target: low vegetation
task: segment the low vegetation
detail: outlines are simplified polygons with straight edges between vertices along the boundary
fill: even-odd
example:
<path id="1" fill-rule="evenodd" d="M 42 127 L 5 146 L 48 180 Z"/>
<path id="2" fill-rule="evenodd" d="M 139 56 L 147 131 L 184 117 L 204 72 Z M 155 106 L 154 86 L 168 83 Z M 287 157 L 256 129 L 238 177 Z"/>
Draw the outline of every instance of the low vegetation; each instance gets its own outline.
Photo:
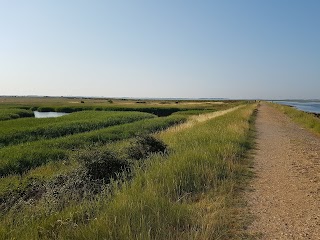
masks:
<path id="1" fill-rule="evenodd" d="M 68 173 L 56 175 L 48 180 L 30 177 L 25 183 L 25 191 L 18 193 L 18 198 L 23 200 L 6 209 L 5 213 L 0 219 L 0 238 L 53 239 L 175 239 L 202 239 L 229 238 L 235 229 L 232 211 L 233 201 L 237 188 L 248 173 L 247 162 L 242 159 L 251 145 L 250 121 L 254 106 L 247 106 L 217 118 L 195 124 L 188 128 L 183 128 L 178 131 L 164 131 L 156 137 L 142 134 L 161 130 L 172 124 L 183 121 L 185 117 L 178 116 L 148 119 L 81 134 L 56 139 L 58 147 L 66 146 L 59 140 L 74 138 L 77 147 L 87 146 L 89 142 L 85 140 L 85 145 L 79 144 L 79 139 L 96 139 L 99 144 L 73 154 L 69 162 L 73 162 Z M 94 138 L 83 137 L 89 134 Z M 113 137 L 106 137 L 108 132 Z M 43 170 L 47 164 L 39 168 Z M 31 194 L 38 197 L 31 198 Z M 64 149 L 69 149 L 70 145 Z"/>
<path id="2" fill-rule="evenodd" d="M 151 107 L 139 106 L 119 106 L 113 105 L 111 106 L 104 106 L 90 107 L 88 106 L 78 107 L 56 106 L 58 107 L 52 106 L 47 106 L 35 107 L 31 108 L 40 112 L 63 112 L 70 113 L 80 111 L 90 110 L 103 111 L 136 111 L 150 113 L 159 116 L 168 116 L 175 112 L 177 112 L 181 110 L 186 110 L 184 109 L 177 108 L 159 107 L 155 107 L 149 106 Z"/>
<path id="3" fill-rule="evenodd" d="M 15 119 L 19 118 L 30 117 L 34 117 L 34 115 L 32 111 L 31 110 L 19 109 L 11 108 L 13 109 L 0 109 L 0 121 Z"/>
<path id="4" fill-rule="evenodd" d="M 238 236 L 243 221 L 238 221 L 236 203 L 239 199 L 237 192 L 249 174 L 248 161 L 244 159 L 251 146 L 254 105 L 249 105 L 244 102 L 217 102 L 159 101 L 139 100 L 133 101 L 110 99 L 93 100 L 89 99 L 79 99 L 78 103 L 58 104 L 61 99 L 47 98 L 43 103 L 35 99 L 30 102 L 17 100 L 16 106 L 7 98 L 7 108 L 20 108 L 45 111 L 58 110 L 66 112 L 80 111 L 55 119 L 17 119 L 0 122 L 2 147 L 0 153 L 0 239 L 217 239 L 229 239 Z M 120 110 L 111 112 L 104 110 L 112 108 Z M 147 112 L 162 116 L 170 114 L 170 116 L 158 117 Z M 226 109 L 230 110 L 210 114 L 213 112 Z M 181 123 L 179 127 L 167 128 Z M 136 112 L 126 112 L 127 108 Z"/>
<path id="5" fill-rule="evenodd" d="M 140 112 L 106 112 L 84 111 L 57 118 L 47 118 L 37 119 L 33 118 L 25 119 L 18 119 L 14 121 L 6 121 L 0 124 L 0 147 L 43 139 L 55 138 L 78 133 L 95 130 L 111 126 L 132 122 L 143 119 L 156 117 L 154 115 Z"/>
<path id="6" fill-rule="evenodd" d="M 140 135 L 142 136 L 137 136 L 132 142 L 128 148 L 128 155 L 131 159 L 138 160 L 142 159 L 147 158 L 151 155 L 156 153 L 160 153 L 164 154 L 167 150 L 167 145 L 155 138 L 149 135 Z"/>
<path id="7" fill-rule="evenodd" d="M 90 223 L 83 223 L 73 230 L 69 228 L 61 228 L 58 235 L 61 239 L 66 236 L 78 239 L 94 238 L 98 239 L 107 236 L 112 239 L 211 239 L 228 238 L 232 233 L 234 221 L 231 213 L 230 204 L 234 196 L 238 181 L 248 174 L 243 157 L 251 145 L 250 128 L 249 120 L 252 115 L 253 107 L 251 106 L 182 131 L 174 133 L 164 133 L 160 136 L 173 150 L 169 156 L 154 156 L 145 169 L 138 169 L 135 178 L 131 183 L 125 184 L 115 193 L 115 198 L 101 206 L 95 217 Z"/>
<path id="8" fill-rule="evenodd" d="M 30 169 L 52 161 L 67 160 L 70 153 L 66 150 L 72 151 L 89 145 L 98 144 L 103 144 L 130 138 L 135 136 L 137 134 L 143 134 L 145 133 L 159 131 L 168 127 L 174 124 L 177 124 L 185 120 L 185 117 L 177 116 L 169 116 L 169 117 L 145 119 L 131 123 L 123 124 L 89 132 L 76 134 L 49 140 L 41 140 L 7 147 L 0 149 L 0 176 L 17 173 L 22 174 Z"/>

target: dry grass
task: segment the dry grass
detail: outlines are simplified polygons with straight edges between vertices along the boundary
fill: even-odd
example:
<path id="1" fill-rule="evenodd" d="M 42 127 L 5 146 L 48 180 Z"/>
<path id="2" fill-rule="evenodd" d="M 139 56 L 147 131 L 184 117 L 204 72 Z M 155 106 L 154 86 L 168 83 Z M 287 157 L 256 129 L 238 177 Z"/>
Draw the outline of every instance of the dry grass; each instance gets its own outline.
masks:
<path id="1" fill-rule="evenodd" d="M 241 105 L 225 110 L 219 111 L 206 114 L 201 114 L 193 116 L 190 117 L 188 121 L 182 124 L 173 126 L 166 130 L 166 132 L 177 132 L 182 130 L 187 129 L 192 127 L 198 123 L 204 122 L 209 120 L 226 114 L 230 112 L 234 111 L 240 107 L 241 107 Z"/>

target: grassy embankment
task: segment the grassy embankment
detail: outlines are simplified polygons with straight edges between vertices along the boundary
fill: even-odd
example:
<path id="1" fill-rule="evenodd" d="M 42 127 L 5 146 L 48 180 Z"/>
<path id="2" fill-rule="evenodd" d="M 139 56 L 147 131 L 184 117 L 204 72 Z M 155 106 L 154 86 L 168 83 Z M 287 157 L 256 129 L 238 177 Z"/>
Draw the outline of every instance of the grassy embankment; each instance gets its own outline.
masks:
<path id="1" fill-rule="evenodd" d="M 170 131 L 160 134 L 160 138 L 169 145 L 170 151 L 168 156 L 156 155 L 148 159 L 143 167 L 135 167 L 133 180 L 129 182 L 125 181 L 119 187 L 115 182 L 113 195 L 106 195 L 102 194 L 94 200 L 71 204 L 67 207 L 57 212 L 52 213 L 45 210 L 43 205 L 35 207 L 25 207 L 24 211 L 3 217 L 0 232 L 0 237 L 8 238 L 17 236 L 28 239 L 172 239 L 208 239 L 231 238 L 239 228 L 235 220 L 234 206 L 237 190 L 248 174 L 247 162 L 244 158 L 247 151 L 251 145 L 252 136 L 250 128 L 254 106 L 250 105 L 211 120 L 193 125 L 189 128 L 185 128 L 178 131 Z"/>
<path id="2" fill-rule="evenodd" d="M 0 121 L 10 120 L 13 119 L 29 117 L 34 117 L 34 115 L 32 111 L 31 110 L 19 109 L 11 108 L 13 109 L 8 109 L 0 108 Z"/>
<path id="3" fill-rule="evenodd" d="M 278 109 L 287 115 L 295 122 L 315 133 L 320 134 L 320 118 L 315 116 L 314 114 L 301 111 L 289 106 L 279 105 L 281 104 L 268 103 L 272 106 Z"/>

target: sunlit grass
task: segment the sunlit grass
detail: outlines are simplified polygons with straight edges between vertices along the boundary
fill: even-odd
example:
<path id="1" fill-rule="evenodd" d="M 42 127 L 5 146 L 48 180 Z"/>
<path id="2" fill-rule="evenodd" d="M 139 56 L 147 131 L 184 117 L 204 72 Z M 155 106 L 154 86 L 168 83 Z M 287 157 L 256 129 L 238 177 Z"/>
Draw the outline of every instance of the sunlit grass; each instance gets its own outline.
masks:
<path id="1" fill-rule="evenodd" d="M 23 188 L 30 178 L 41 179 L 47 181 L 60 174 L 68 174 L 79 166 L 76 160 L 77 150 L 85 150 L 85 146 L 94 144 L 94 148 L 104 148 L 105 143 L 124 159 L 127 155 L 123 153 L 129 145 L 128 139 L 140 133 L 148 133 L 163 130 L 171 125 L 184 121 L 188 115 L 195 115 L 188 121 L 192 124 L 174 131 L 168 130 L 157 134 L 169 147 L 169 155 L 155 155 L 135 165 L 130 182 L 127 177 L 122 180 L 111 183 L 109 187 L 112 191 L 108 191 L 79 202 L 70 202 L 60 205 L 52 199 L 43 198 L 31 203 L 26 202 L 9 211 L 0 218 L 0 239 L 209 239 L 230 238 L 239 227 L 235 225 L 233 208 L 236 189 L 248 173 L 247 162 L 243 159 L 251 146 L 250 121 L 254 107 L 250 105 L 224 112 L 208 113 L 198 116 L 198 112 L 162 118 L 148 119 L 85 133 L 50 140 L 40 141 L 6 148 L 8 152 L 7 157 L 20 155 L 33 161 L 37 159 L 37 151 L 45 161 L 32 166 L 30 170 L 20 175 L 10 175 L 0 180 L 0 197 L 7 187 L 14 189 Z M 41 155 L 43 150 L 66 154 L 70 161 L 56 161 L 55 155 Z M 14 149 L 19 153 L 12 155 Z"/>
<path id="2" fill-rule="evenodd" d="M 248 173 L 247 162 L 243 160 L 251 144 L 250 120 L 254 106 L 248 106 L 219 117 L 199 123 L 177 132 L 168 131 L 159 135 L 171 147 L 169 156 L 156 155 L 147 161 L 145 167 L 136 168 L 134 179 L 130 182 L 125 182 L 119 187 L 115 186 L 114 195 L 110 198 L 103 195 L 95 201 L 85 202 L 69 207 L 60 212 L 47 217 L 43 215 L 38 219 L 31 217 L 36 212 L 45 212 L 45 210 L 28 210 L 18 217 L 22 219 L 27 213 L 28 219 L 18 221 L 16 226 L 9 217 L 3 219 L 4 225 L 0 232 L 0 236 L 7 237 L 19 236 L 24 238 L 45 239 L 168 239 L 209 239 L 230 238 L 236 229 L 232 207 L 235 192 L 239 184 Z"/>
<path id="3" fill-rule="evenodd" d="M 210 121 L 199 124 L 193 127 L 177 133 L 170 132 L 162 134 L 162 138 L 172 149 L 172 153 L 167 159 L 157 155 L 150 162 L 150 166 L 143 171 L 137 173 L 135 180 L 130 184 L 126 185 L 117 193 L 115 197 L 97 219 L 85 227 L 75 231 L 75 238 L 83 239 L 95 236 L 108 236 L 112 239 L 174 239 L 178 238 L 185 239 L 209 239 L 228 235 L 228 229 L 232 222 L 228 208 L 230 199 L 234 193 L 237 179 L 241 177 L 243 169 L 241 158 L 248 149 L 249 133 L 249 119 L 253 110 L 252 107 L 237 111 Z M 206 209 L 208 200 L 211 204 L 209 214 Z M 212 194 L 212 198 L 203 195 Z M 234 124 L 238 125 L 236 130 Z"/>
<path id="4" fill-rule="evenodd" d="M 115 141 L 126 139 L 135 136 L 136 134 L 147 133 L 161 130 L 185 120 L 185 117 L 177 116 L 169 116 L 169 117 L 146 119 L 131 123 L 123 124 L 89 132 L 76 134 L 59 138 L 48 140 L 43 140 L 11 146 L 0 149 L 0 176 L 17 173 L 21 174 L 28 170 L 49 162 L 63 160 L 68 158 L 68 152 L 65 150 L 72 150 L 82 148 L 88 145 L 109 143 Z"/>

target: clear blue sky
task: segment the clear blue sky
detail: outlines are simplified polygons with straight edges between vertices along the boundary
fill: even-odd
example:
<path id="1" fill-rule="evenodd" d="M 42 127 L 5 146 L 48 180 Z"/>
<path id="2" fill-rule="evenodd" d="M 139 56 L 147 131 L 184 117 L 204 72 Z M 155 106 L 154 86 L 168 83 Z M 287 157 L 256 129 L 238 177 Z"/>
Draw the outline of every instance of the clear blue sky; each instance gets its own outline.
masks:
<path id="1" fill-rule="evenodd" d="M 76 0 L 20 0 L 0 0 L 0 95 L 70 95 L 118 97 L 212 97 L 239 98 L 320 98 L 320 0 L 219 0 L 204 1 L 170 0 L 152 1 L 116 0 L 112 1 Z"/>

